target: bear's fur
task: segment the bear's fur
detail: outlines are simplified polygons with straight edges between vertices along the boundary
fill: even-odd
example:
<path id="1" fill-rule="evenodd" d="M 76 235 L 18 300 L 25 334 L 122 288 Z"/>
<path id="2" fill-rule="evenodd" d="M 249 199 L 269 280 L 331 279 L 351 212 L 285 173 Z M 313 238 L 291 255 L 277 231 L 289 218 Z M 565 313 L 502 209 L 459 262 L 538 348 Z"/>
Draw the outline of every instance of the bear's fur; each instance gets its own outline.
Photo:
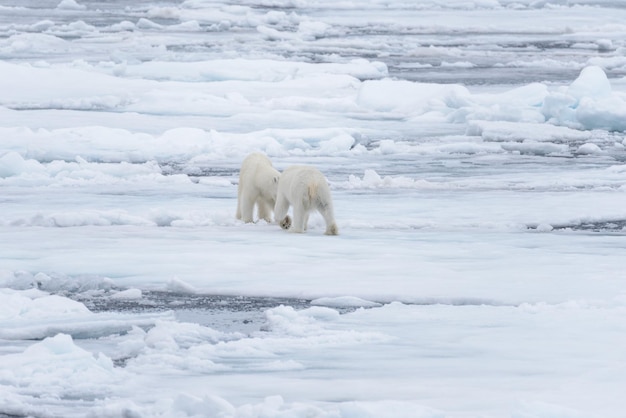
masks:
<path id="1" fill-rule="evenodd" d="M 306 231 L 310 212 L 316 209 L 323 217 L 326 224 L 325 235 L 338 235 L 338 229 L 335 222 L 332 198 L 328 182 L 322 173 L 314 167 L 297 165 L 288 167 L 281 175 L 278 184 L 278 189 L 274 214 L 276 219 L 283 229 L 287 229 L 291 232 L 301 233 Z M 288 208 L 293 205 L 293 223 L 287 215 Z"/>
<path id="2" fill-rule="evenodd" d="M 247 223 L 254 221 L 253 216 L 255 204 L 257 207 L 258 218 L 263 219 L 269 223 L 272 223 L 272 212 L 276 201 L 278 181 L 281 173 L 274 168 L 269 158 L 261 153 L 252 153 L 243 160 L 240 171 L 238 189 L 238 201 L 236 214 L 236 218 L 242 220 Z"/>

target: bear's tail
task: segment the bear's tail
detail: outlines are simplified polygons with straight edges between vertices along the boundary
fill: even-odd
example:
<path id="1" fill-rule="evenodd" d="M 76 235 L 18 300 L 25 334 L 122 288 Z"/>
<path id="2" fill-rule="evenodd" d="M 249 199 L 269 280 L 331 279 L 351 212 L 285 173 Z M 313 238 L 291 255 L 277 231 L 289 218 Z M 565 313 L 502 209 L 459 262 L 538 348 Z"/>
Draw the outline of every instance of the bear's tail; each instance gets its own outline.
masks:
<path id="1" fill-rule="evenodd" d="M 308 196 L 310 201 L 313 202 L 317 200 L 318 194 L 319 184 L 316 182 L 312 182 L 312 183 L 308 185 Z"/>

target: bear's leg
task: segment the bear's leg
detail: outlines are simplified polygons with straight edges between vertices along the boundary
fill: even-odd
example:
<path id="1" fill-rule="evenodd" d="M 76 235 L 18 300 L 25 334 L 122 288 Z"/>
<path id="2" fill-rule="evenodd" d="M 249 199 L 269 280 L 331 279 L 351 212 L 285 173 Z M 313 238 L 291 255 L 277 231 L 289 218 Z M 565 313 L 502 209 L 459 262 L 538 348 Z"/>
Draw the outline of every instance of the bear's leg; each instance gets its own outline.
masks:
<path id="1" fill-rule="evenodd" d="M 241 195 L 242 197 L 241 182 L 238 186 L 238 197 L 236 213 L 236 219 L 242 219 L 241 204 Z"/>
<path id="2" fill-rule="evenodd" d="M 318 210 L 323 217 L 325 221 L 326 227 L 325 235 L 338 235 L 338 228 L 334 218 L 332 205 L 328 204 L 319 204 Z"/>
<path id="3" fill-rule="evenodd" d="M 253 222 L 253 215 L 254 207 L 256 196 L 250 197 L 252 196 L 245 196 L 245 193 L 243 193 L 241 201 L 241 218 L 244 222 L 248 223 Z"/>
<path id="4" fill-rule="evenodd" d="M 307 211 L 302 203 L 294 204 L 293 211 L 293 222 L 289 232 L 300 233 L 305 232 L 306 227 Z"/>
<path id="5" fill-rule="evenodd" d="M 241 210 L 240 206 L 241 206 L 240 202 L 238 202 L 237 206 L 236 215 L 236 219 L 240 220 L 242 219 Z"/>
<path id="6" fill-rule="evenodd" d="M 270 223 L 272 222 L 271 213 L 272 215 L 272 210 L 268 201 L 267 201 L 261 197 L 259 197 L 256 202 L 258 210 L 258 217 L 259 219 L 263 219 L 267 222 Z"/>
<path id="7" fill-rule="evenodd" d="M 274 209 L 274 219 L 278 222 L 282 229 L 289 229 L 291 225 L 291 219 L 287 215 L 289 207 L 289 201 L 285 197 L 279 190 L 278 192 L 276 201 Z"/>

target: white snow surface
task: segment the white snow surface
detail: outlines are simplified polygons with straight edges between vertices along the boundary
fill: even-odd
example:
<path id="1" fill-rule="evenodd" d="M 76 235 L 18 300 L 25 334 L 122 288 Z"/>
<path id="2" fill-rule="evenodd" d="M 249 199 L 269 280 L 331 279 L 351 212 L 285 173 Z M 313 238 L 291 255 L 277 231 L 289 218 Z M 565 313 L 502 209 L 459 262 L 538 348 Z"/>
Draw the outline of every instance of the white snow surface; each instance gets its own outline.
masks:
<path id="1" fill-rule="evenodd" d="M 626 9 L 618 0 L 377 0 L 349 1 L 305 0 L 185 1 L 4 0 L 0 10 L 0 417 L 354 417 L 619 418 L 626 412 L 626 269 Z M 289 234 L 273 223 L 245 224 L 235 219 L 239 164 L 248 153 L 266 153 L 280 171 L 292 164 L 314 164 L 330 182 L 340 236 L 325 237 L 323 218 L 313 214 L 306 234 Z M 155 309 L 92 311 L 87 306 L 96 298 L 147 307 L 150 291 L 185 296 L 224 295 L 310 301 L 305 308 L 283 305 L 263 310 L 262 323 L 252 330 L 221 329 L 209 321 L 182 321 L 174 305 Z"/>

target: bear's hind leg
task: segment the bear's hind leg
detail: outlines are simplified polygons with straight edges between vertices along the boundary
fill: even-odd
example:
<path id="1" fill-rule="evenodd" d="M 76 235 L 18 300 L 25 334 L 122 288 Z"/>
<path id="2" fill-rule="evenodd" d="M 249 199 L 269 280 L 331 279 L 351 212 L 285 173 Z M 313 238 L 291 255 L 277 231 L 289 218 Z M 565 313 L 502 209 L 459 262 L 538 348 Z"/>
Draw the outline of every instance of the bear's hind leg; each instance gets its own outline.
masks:
<path id="1" fill-rule="evenodd" d="M 274 219 L 278 222 L 282 229 L 289 229 L 292 223 L 290 217 L 287 215 L 289 207 L 289 202 L 279 190 L 274 208 Z"/>
<path id="2" fill-rule="evenodd" d="M 241 208 L 241 203 L 238 201 L 236 213 L 236 219 L 240 220 L 242 219 Z"/>
<path id="3" fill-rule="evenodd" d="M 310 213 L 311 212 L 307 211 L 304 216 L 303 226 L 303 230 L 306 231 L 308 230 L 308 225 Z"/>
<path id="4" fill-rule="evenodd" d="M 335 221 L 333 212 L 333 208 L 331 204 L 321 204 L 318 206 L 318 210 L 323 217 L 325 221 L 326 227 L 325 235 L 338 235 L 338 228 Z"/>
<path id="5" fill-rule="evenodd" d="M 306 220 L 308 217 L 306 210 L 302 204 L 294 205 L 293 212 L 293 221 L 291 227 L 288 232 L 301 233 L 305 232 L 306 226 Z"/>
<path id="6" fill-rule="evenodd" d="M 265 220 L 266 222 L 271 223 L 272 221 L 272 209 L 267 201 L 260 197 L 259 197 L 256 202 L 258 210 L 258 218 L 261 219 Z"/>
<path id="7" fill-rule="evenodd" d="M 241 213 L 241 218 L 244 222 L 248 223 L 253 222 L 253 216 L 255 201 L 256 199 L 253 197 L 243 195 L 241 201 L 241 205 L 240 209 Z"/>
<path id="8" fill-rule="evenodd" d="M 238 196 L 236 214 L 236 219 L 242 220 L 242 212 L 241 208 L 242 204 L 241 202 L 242 198 L 242 191 L 241 182 L 238 186 Z"/>

